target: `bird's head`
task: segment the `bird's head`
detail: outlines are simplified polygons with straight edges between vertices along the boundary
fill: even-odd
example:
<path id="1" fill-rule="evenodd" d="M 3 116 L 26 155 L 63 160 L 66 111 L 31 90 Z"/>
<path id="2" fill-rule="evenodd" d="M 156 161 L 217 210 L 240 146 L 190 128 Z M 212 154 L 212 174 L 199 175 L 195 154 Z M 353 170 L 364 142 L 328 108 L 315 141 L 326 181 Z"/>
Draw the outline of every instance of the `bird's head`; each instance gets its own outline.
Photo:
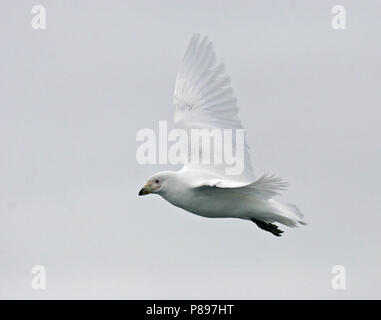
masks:
<path id="1" fill-rule="evenodd" d="M 174 172 L 164 171 L 166 172 L 160 172 L 150 177 L 144 187 L 140 190 L 138 195 L 140 196 L 149 194 L 154 193 L 160 194 L 165 188 L 168 183 L 168 181 L 174 174 Z"/>

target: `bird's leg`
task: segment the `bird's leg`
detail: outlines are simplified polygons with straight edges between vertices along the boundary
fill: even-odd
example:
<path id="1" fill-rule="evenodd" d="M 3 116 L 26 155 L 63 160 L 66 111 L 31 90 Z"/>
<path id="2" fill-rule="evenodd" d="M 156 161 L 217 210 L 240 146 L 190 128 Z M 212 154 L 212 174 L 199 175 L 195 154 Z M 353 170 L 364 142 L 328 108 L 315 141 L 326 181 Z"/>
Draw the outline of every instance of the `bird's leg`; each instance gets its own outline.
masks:
<path id="1" fill-rule="evenodd" d="M 252 218 L 250 220 L 256 224 L 257 226 L 263 230 L 267 231 L 278 237 L 282 235 L 281 234 L 285 231 L 283 231 L 276 225 L 271 223 L 267 223 L 263 221 Z"/>

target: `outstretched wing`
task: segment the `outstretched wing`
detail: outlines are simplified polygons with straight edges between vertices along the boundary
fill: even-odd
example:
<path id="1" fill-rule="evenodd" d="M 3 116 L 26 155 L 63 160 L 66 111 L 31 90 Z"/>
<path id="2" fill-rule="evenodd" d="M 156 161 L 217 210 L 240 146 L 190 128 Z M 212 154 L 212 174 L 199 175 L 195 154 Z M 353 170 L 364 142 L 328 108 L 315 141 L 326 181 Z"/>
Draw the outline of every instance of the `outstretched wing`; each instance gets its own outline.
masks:
<path id="1" fill-rule="evenodd" d="M 233 96 L 233 90 L 230 85 L 230 78 L 225 72 L 224 64 L 217 64 L 215 54 L 212 43 L 205 37 L 201 40 L 199 35 L 195 34 L 192 38 L 188 47 L 177 75 L 174 94 L 174 101 L 175 111 L 174 118 L 176 127 L 187 130 L 188 133 L 192 129 L 207 129 L 211 130 L 216 129 L 232 129 L 234 134 L 236 129 L 244 129 L 238 117 L 237 99 Z M 244 146 L 243 159 L 237 159 L 244 163 L 244 169 L 242 173 L 236 176 L 226 176 L 226 170 L 227 164 L 217 165 L 200 165 L 190 164 L 185 166 L 194 166 L 208 171 L 212 171 L 223 177 L 230 180 L 241 181 L 254 181 L 254 176 L 251 164 L 248 145 L 245 137 Z M 233 138 L 233 150 L 235 150 L 235 142 Z M 201 153 L 208 152 L 201 149 Z"/>
<path id="2" fill-rule="evenodd" d="M 200 179 L 195 179 L 194 183 L 192 187 L 220 190 L 218 189 L 234 189 L 239 192 L 243 195 L 255 195 L 263 199 L 270 199 L 280 194 L 281 191 L 287 189 L 289 185 L 287 182 L 276 176 L 272 175 L 264 174 L 258 179 L 254 182 L 248 184 L 230 181 L 215 179 L 207 179 L 203 181 Z"/>

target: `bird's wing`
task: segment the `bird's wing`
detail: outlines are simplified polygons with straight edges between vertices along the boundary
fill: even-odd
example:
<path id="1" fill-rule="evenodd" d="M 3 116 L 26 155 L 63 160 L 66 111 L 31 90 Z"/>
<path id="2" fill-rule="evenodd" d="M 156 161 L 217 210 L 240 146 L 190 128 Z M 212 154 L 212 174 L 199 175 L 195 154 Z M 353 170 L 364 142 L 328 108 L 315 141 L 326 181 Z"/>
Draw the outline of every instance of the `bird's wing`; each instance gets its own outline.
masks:
<path id="1" fill-rule="evenodd" d="M 211 179 L 194 181 L 193 187 L 197 188 L 216 189 L 214 190 L 223 189 L 234 189 L 242 194 L 252 195 L 256 195 L 264 199 L 269 199 L 275 196 L 279 195 L 280 191 L 288 189 L 288 183 L 277 176 L 265 174 L 255 181 L 255 182 L 247 184 L 233 181 L 229 181 L 220 179 Z"/>
<path id="2" fill-rule="evenodd" d="M 174 118 L 176 127 L 185 130 L 189 133 L 193 129 L 207 129 L 211 130 L 216 129 L 232 129 L 233 137 L 237 129 L 244 129 L 238 117 L 237 101 L 233 94 L 233 90 L 230 85 L 230 77 L 226 74 L 224 64 L 216 64 L 216 57 L 212 43 L 206 37 L 201 40 L 199 35 L 195 34 L 192 38 L 189 44 L 177 75 L 174 93 L 174 101 L 175 111 Z M 215 172 L 229 180 L 238 181 L 254 181 L 254 176 L 251 164 L 248 144 L 245 136 L 243 145 L 244 149 L 242 157 L 245 159 L 238 159 L 244 163 L 244 168 L 242 173 L 235 176 L 227 175 L 225 170 L 228 165 L 225 163 L 217 165 L 203 165 L 187 164 L 186 167 L 194 167 Z M 235 150 L 236 144 L 233 138 L 233 144 L 232 149 Z M 201 153 L 209 152 L 202 149 Z"/>

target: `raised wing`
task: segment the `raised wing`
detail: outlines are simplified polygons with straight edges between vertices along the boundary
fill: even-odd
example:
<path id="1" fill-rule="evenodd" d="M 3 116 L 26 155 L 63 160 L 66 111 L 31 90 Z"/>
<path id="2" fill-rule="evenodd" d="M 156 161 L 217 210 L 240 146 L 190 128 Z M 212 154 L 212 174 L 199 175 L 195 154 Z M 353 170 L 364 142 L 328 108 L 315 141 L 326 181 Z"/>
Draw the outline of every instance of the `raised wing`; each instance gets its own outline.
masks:
<path id="1" fill-rule="evenodd" d="M 176 127 L 187 130 L 188 133 L 192 129 L 207 129 L 211 130 L 216 129 L 231 129 L 234 131 L 243 127 L 238 117 L 237 101 L 233 94 L 233 90 L 230 85 L 230 77 L 226 75 L 224 64 L 216 64 L 216 56 L 211 42 L 205 36 L 201 41 L 199 34 L 193 36 L 187 49 L 177 76 L 176 81 L 174 95 L 175 112 L 174 117 Z M 248 145 L 244 137 L 244 148 L 243 157 L 244 169 L 241 174 L 234 176 L 227 176 L 225 170 L 228 165 L 224 163 L 221 165 L 201 165 L 189 164 L 186 166 L 193 166 L 202 167 L 206 170 L 215 172 L 219 174 L 223 177 L 237 181 L 254 181 L 254 176 L 251 164 Z M 234 151 L 236 146 L 236 141 L 232 141 Z M 201 153 L 209 152 L 202 148 Z"/>

